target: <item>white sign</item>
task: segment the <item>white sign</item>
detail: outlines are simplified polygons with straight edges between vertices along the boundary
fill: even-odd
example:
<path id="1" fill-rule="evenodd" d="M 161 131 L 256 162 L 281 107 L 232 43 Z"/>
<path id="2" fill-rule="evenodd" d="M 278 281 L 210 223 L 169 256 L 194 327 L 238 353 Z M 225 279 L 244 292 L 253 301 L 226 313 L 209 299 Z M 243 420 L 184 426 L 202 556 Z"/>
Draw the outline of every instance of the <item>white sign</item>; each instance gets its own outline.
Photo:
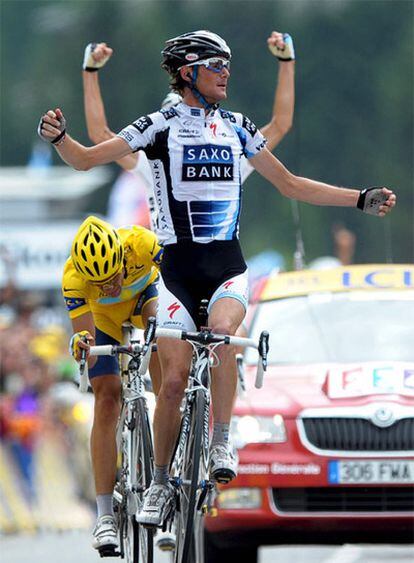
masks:
<path id="1" fill-rule="evenodd" d="M 328 478 L 329 483 L 334 484 L 414 484 L 414 460 L 359 460 L 357 461 L 329 461 Z"/>
<path id="2" fill-rule="evenodd" d="M 0 255 L 7 254 L 15 268 L 15 274 L 14 279 L 19 289 L 27 290 L 60 289 L 64 263 L 69 256 L 72 240 L 82 221 L 65 222 L 59 223 L 39 224 L 39 223 L 2 226 L 0 233 L 0 248 L 2 248 Z M 0 257 L 0 286 L 2 287 L 6 284 L 13 269 Z"/>
<path id="3" fill-rule="evenodd" d="M 328 377 L 328 396 L 331 398 L 340 398 L 364 396 L 376 394 L 399 394 L 407 396 L 414 396 L 414 363 L 391 362 L 389 363 L 382 362 L 374 363 L 339 366 L 330 370 Z"/>

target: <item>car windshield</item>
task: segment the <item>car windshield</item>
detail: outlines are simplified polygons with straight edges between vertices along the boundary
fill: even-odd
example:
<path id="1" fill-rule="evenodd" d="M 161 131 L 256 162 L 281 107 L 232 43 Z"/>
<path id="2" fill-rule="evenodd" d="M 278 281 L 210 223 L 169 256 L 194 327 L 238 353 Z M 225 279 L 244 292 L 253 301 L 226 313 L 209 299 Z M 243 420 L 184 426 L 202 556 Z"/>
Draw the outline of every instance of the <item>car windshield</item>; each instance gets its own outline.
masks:
<path id="1" fill-rule="evenodd" d="M 333 293 L 314 294 L 259 303 L 251 332 L 252 338 L 258 338 L 261 330 L 267 330 L 270 336 L 269 364 L 303 364 L 333 362 L 343 363 L 373 361 L 412 361 L 414 357 L 413 339 L 414 319 L 414 291 L 389 291 Z M 256 362 L 256 352 L 249 350 L 246 359 L 248 363 Z"/>

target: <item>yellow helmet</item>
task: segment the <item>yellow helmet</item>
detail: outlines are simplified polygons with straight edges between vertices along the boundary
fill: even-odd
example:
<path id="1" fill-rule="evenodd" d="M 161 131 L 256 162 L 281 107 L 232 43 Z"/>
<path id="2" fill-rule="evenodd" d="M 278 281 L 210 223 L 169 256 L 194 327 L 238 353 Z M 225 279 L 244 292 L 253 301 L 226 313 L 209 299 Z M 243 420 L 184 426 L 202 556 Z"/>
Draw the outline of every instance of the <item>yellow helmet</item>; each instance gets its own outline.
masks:
<path id="1" fill-rule="evenodd" d="M 85 278 L 89 281 L 97 283 L 102 283 L 108 280 L 119 272 L 123 264 L 124 251 L 121 239 L 118 234 L 112 226 L 106 222 L 94 216 L 89 216 L 81 225 L 74 239 L 71 249 L 71 257 L 76 270 Z"/>

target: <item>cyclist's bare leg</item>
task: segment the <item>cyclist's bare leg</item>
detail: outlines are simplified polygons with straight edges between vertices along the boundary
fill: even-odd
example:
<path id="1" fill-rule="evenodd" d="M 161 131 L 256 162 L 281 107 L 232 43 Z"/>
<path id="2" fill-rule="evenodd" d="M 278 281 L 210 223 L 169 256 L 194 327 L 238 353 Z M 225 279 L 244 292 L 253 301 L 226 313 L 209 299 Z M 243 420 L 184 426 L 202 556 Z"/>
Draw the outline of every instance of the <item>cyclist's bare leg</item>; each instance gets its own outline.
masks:
<path id="1" fill-rule="evenodd" d="M 155 395 L 158 396 L 161 385 L 161 370 L 159 358 L 157 353 L 153 353 L 151 356 L 149 367 L 153 390 Z M 149 317 L 156 317 L 156 300 L 152 300 L 145 304 L 142 310 L 142 321 L 146 327 Z"/>
<path id="2" fill-rule="evenodd" d="M 213 369 L 211 386 L 213 413 L 215 422 L 228 424 L 230 422 L 237 385 L 237 374 L 235 358 L 235 349 L 231 346 L 220 346 L 215 350 L 220 360 L 220 365 Z M 209 316 L 209 326 L 214 333 L 234 335 L 240 326 L 245 315 L 245 308 L 238 300 L 233 298 L 224 297 L 217 300 L 212 307 Z"/>
<path id="3" fill-rule="evenodd" d="M 180 412 L 180 407 L 187 383 L 192 353 L 192 349 L 190 343 L 164 338 L 157 338 L 158 353 L 162 370 L 162 384 L 159 392 L 154 415 L 154 444 L 155 464 L 161 466 L 169 464 L 179 429 L 181 417 Z"/>
<path id="4" fill-rule="evenodd" d="M 91 383 L 95 398 L 94 415 L 93 426 L 91 436 L 91 453 L 95 484 L 96 491 L 96 495 L 112 494 L 115 482 L 116 474 L 117 451 L 116 450 L 116 427 L 117 421 L 120 411 L 120 401 L 121 385 L 119 376 L 112 374 L 110 375 L 104 375 L 92 378 Z"/>

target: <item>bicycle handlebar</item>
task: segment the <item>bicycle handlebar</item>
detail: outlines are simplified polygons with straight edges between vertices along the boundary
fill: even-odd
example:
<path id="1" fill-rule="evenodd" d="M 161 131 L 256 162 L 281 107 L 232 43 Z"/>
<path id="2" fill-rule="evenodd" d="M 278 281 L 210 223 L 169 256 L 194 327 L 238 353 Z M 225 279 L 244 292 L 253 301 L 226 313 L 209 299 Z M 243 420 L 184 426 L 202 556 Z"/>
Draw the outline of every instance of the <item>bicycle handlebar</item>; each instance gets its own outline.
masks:
<path id="1" fill-rule="evenodd" d="M 214 334 L 207 330 L 202 330 L 199 332 L 191 332 L 183 330 L 164 328 L 156 328 L 155 318 L 151 317 L 148 322 L 148 326 L 145 335 L 145 340 L 144 344 L 134 343 L 126 346 L 118 345 L 107 345 L 91 346 L 89 350 L 89 356 L 113 356 L 120 353 L 125 353 L 130 355 L 141 354 L 141 361 L 139 369 L 139 375 L 144 375 L 147 371 L 152 350 L 155 345 L 151 344 L 156 337 L 163 337 L 189 341 L 204 345 L 215 344 L 223 344 L 232 345 L 245 348 L 250 347 L 258 350 L 260 360 L 258 361 L 255 383 L 255 388 L 262 388 L 264 373 L 267 368 L 267 355 L 269 348 L 269 336 L 268 332 L 264 331 L 260 334 L 259 342 L 250 338 L 226 335 Z M 87 366 L 85 355 L 82 356 L 80 367 L 81 378 L 84 376 Z"/>
<path id="2" fill-rule="evenodd" d="M 261 388 L 263 384 L 263 377 L 267 367 L 267 355 L 269 347 L 269 332 L 263 331 L 260 335 L 258 343 L 254 339 L 227 335 L 218 335 L 207 331 L 191 332 L 183 330 L 163 328 L 156 328 L 155 333 L 155 337 L 165 337 L 188 341 L 206 345 L 209 344 L 219 343 L 237 346 L 244 348 L 251 347 L 258 350 L 260 359 L 258 363 L 255 381 L 255 388 Z"/>

